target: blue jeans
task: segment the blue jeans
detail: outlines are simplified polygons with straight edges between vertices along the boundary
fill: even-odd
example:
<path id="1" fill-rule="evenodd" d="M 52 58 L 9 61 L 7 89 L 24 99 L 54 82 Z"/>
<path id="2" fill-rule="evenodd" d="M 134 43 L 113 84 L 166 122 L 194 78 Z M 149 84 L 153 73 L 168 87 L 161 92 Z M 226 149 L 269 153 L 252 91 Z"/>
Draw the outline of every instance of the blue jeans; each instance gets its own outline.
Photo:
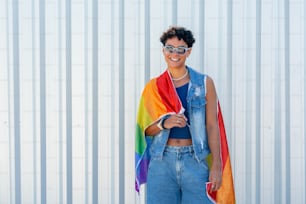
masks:
<path id="1" fill-rule="evenodd" d="M 208 180 L 209 173 L 208 166 L 204 160 L 200 163 L 196 160 L 192 146 L 176 147 L 170 146 L 166 146 L 162 159 L 151 159 L 149 167 L 147 182 L 147 196 L 146 203 L 149 204 L 199 204 L 209 204 L 213 203 L 207 198 L 205 185 Z"/>

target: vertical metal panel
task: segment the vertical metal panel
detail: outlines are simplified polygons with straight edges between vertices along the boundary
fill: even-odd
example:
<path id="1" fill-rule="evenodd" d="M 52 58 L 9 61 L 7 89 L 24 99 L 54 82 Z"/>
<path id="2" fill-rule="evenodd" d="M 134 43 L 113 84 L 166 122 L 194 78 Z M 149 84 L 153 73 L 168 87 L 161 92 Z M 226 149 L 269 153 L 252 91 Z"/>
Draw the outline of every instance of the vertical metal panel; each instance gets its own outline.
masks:
<path id="1" fill-rule="evenodd" d="M 231 0 L 228 2 L 227 9 L 227 37 L 226 41 L 227 47 L 226 68 L 227 77 L 226 78 L 227 95 L 226 100 L 226 107 L 225 107 L 228 111 L 228 116 L 226 120 L 228 124 L 228 127 L 230 127 L 230 131 L 227 131 L 227 134 L 230 139 L 232 135 L 232 132 L 231 130 L 233 126 L 232 125 L 232 79 L 233 75 L 232 71 L 233 67 L 232 63 L 233 59 L 233 53 L 232 55 L 233 47 L 233 1 Z M 228 143 L 231 148 L 231 142 L 229 139 Z"/>
<path id="2" fill-rule="evenodd" d="M 72 204 L 73 202 L 73 172 L 72 165 L 73 161 L 72 152 L 72 101 L 72 69 L 71 60 L 72 62 L 71 55 L 71 0 L 66 0 L 65 4 L 66 8 L 66 26 L 65 24 L 66 30 L 66 65 L 66 143 L 66 176 L 67 204 Z"/>
<path id="3" fill-rule="evenodd" d="M 252 193 L 254 188 L 252 186 L 252 182 L 254 165 L 252 163 L 252 154 L 254 150 L 252 143 L 252 136 L 253 138 L 252 129 L 252 122 L 253 124 L 252 113 L 253 102 L 252 97 L 253 94 L 252 89 L 252 68 L 254 67 L 251 62 L 252 56 L 248 50 L 252 47 L 252 43 L 251 26 L 248 22 L 247 24 L 246 22 L 244 35 L 246 48 L 245 57 L 245 65 L 246 69 L 245 76 L 246 80 L 245 97 L 246 110 L 245 115 L 245 136 L 246 140 L 245 149 L 245 167 L 246 171 L 245 178 L 245 186 L 246 186 L 245 190 L 246 194 L 245 196 L 244 203 L 249 203 L 252 197 Z M 245 1 L 245 5 L 246 3 L 244 14 L 244 18 L 250 18 L 251 14 L 251 5 L 250 1 Z"/>
<path id="4" fill-rule="evenodd" d="M 278 49 L 275 54 L 275 109 L 275 116 L 274 114 L 275 121 L 274 130 L 275 128 L 274 138 L 275 142 L 274 151 L 274 172 L 275 170 L 274 177 L 274 203 L 281 203 L 281 199 L 282 191 L 281 193 L 282 181 L 282 161 L 281 154 L 282 156 L 281 145 L 281 138 L 282 136 L 280 128 L 281 126 L 281 116 L 282 118 L 281 109 L 281 75 L 281 65 L 280 67 L 281 61 L 280 56 L 280 52 Z M 277 35 L 275 41 L 277 41 L 275 43 L 279 49 L 280 46 L 280 37 L 281 36 Z M 276 33 L 280 33 L 280 20 L 278 20 L 276 26 Z M 277 9 L 277 19 L 280 19 L 280 9 Z M 276 5 L 279 7 L 280 4 Z"/>
<path id="5" fill-rule="evenodd" d="M 199 2 L 199 34 L 198 38 L 199 40 L 199 44 L 200 52 L 199 50 L 200 69 L 203 73 L 205 69 L 205 30 L 205 1 L 201 1 L 201 0 Z"/>
<path id="6" fill-rule="evenodd" d="M 33 194 L 34 200 L 33 204 L 37 203 L 37 176 L 37 149 L 37 122 L 36 112 L 37 108 L 36 99 L 37 95 L 35 79 L 36 79 L 36 52 L 34 52 L 36 45 L 36 28 L 34 18 L 35 20 L 35 0 L 32 0 L 31 5 L 32 3 L 31 11 L 32 9 L 32 81 L 33 79 L 32 85 L 32 89 L 33 95 L 32 99 L 33 119 L 33 158 L 33 185 Z"/>
<path id="7" fill-rule="evenodd" d="M 9 170 L 8 174 L 10 178 L 9 179 L 9 202 L 13 204 L 13 170 L 14 172 L 12 163 L 14 162 L 9 158 L 13 158 L 12 151 L 12 137 L 13 139 L 12 133 L 12 129 L 11 120 L 12 116 L 11 109 L 11 98 L 10 94 L 12 90 L 11 85 L 11 71 L 10 56 L 11 50 L 9 45 L 10 39 L 9 35 L 10 27 L 9 25 L 11 25 L 9 13 L 9 7 L 8 0 L 4 3 L 6 3 L 6 26 L 5 24 L 6 30 L 6 44 L 7 48 L 6 51 L 7 59 L 6 57 L 7 62 L 6 67 L 7 65 L 7 100 L 8 106 L 7 104 L 8 111 L 7 109 L 8 117 L 7 115 L 8 121 L 7 120 L 8 128 L 8 135 L 9 143 L 8 141 L 9 147 L 8 146 L 9 155 L 8 153 L 9 159 L 9 166 L 8 168 Z"/>
<path id="8" fill-rule="evenodd" d="M 261 19 L 261 9 L 262 4 L 261 0 L 256 0 L 256 106 L 256 123 L 255 121 L 256 125 L 255 124 L 256 130 L 256 135 L 255 133 L 256 139 L 256 182 L 255 194 L 256 202 L 254 203 L 261 203 L 261 110 L 261 77 L 261 28 L 262 24 Z"/>
<path id="9" fill-rule="evenodd" d="M 173 25 L 177 25 L 177 20 L 178 16 L 177 11 L 178 9 L 177 0 L 172 0 L 172 23 Z"/>
<path id="10" fill-rule="evenodd" d="M 61 5 L 62 0 L 58 0 L 58 6 L 57 10 L 58 14 L 58 46 L 59 50 L 58 55 L 58 76 L 59 80 L 58 87 L 58 110 L 60 110 L 58 115 L 58 125 L 59 129 L 58 131 L 59 149 L 59 158 L 58 171 L 60 172 L 58 177 L 59 186 L 58 191 L 59 199 L 58 197 L 59 204 L 63 204 L 64 202 L 64 177 L 63 179 L 64 169 L 63 161 L 64 153 L 63 155 L 64 147 L 64 129 L 64 120 L 63 111 L 60 111 L 62 110 L 64 105 L 63 98 L 63 67 L 63 59 L 62 55 L 63 53 L 61 49 L 63 43 L 62 36 L 63 36 L 62 23 L 62 4 Z"/>
<path id="11" fill-rule="evenodd" d="M 84 127 L 85 140 L 84 138 L 85 148 L 85 176 L 84 174 L 85 180 L 85 204 L 89 204 L 89 181 L 88 177 L 89 173 L 89 144 L 89 102 L 89 89 L 88 82 L 89 84 L 88 75 L 89 70 L 88 53 L 89 48 L 88 43 L 88 14 L 88 0 L 85 0 L 84 5 L 84 80 L 85 84 L 84 88 L 85 96 L 84 100 L 85 100 L 84 106 L 84 110 L 85 114 L 84 121 L 85 129 Z M 95 100 L 94 97 L 93 100 Z"/>
<path id="12" fill-rule="evenodd" d="M 19 2 L 18 0 L 14 0 L 13 3 L 13 68 L 14 72 L 13 73 L 14 85 L 13 89 L 14 95 L 14 151 L 15 161 L 14 159 L 15 168 L 14 166 L 15 176 L 15 202 L 16 204 L 20 204 L 21 202 L 22 197 L 21 186 L 21 177 L 20 144 L 20 78 L 19 74 L 20 70 L 19 45 Z"/>
<path id="13" fill-rule="evenodd" d="M 304 0 L 304 21 L 303 19 L 304 25 L 304 60 L 304 93 L 303 91 L 304 97 L 304 112 L 303 116 L 304 120 L 304 126 L 303 130 L 304 136 L 304 158 L 306 158 L 306 50 L 305 52 L 306 48 L 306 3 Z M 304 160 L 304 191 L 306 191 L 306 163 Z M 304 194 L 304 201 L 306 201 L 306 194 Z"/>
<path id="14" fill-rule="evenodd" d="M 285 18 L 285 24 L 284 28 L 285 38 L 285 108 L 286 112 L 285 117 L 285 121 L 286 151 L 286 155 L 285 159 L 286 167 L 286 180 L 285 178 L 286 186 L 286 203 L 290 203 L 291 201 L 291 167 L 290 163 L 291 159 L 291 153 L 290 149 L 291 145 L 290 134 L 290 130 L 291 126 L 290 125 L 291 121 L 290 116 L 290 103 L 291 98 L 290 89 L 290 34 L 289 32 L 290 30 L 290 26 L 289 22 L 290 18 L 289 8 L 290 10 L 289 0 L 284 0 Z"/>
<path id="15" fill-rule="evenodd" d="M 124 13 L 125 7 L 124 0 L 119 0 L 119 204 L 124 204 L 125 202 L 125 163 L 124 165 L 125 159 L 125 105 L 125 57 L 124 53 L 125 43 L 124 35 L 125 33 L 125 22 L 124 16 L 125 18 L 125 11 Z"/>
<path id="16" fill-rule="evenodd" d="M 58 44 L 59 51 L 58 54 L 58 68 L 59 80 L 58 91 L 59 95 L 58 108 L 59 112 L 58 119 L 58 124 L 59 128 L 58 132 L 59 148 L 59 156 L 58 167 L 59 175 L 58 182 L 59 204 L 63 204 L 64 202 L 64 184 L 63 179 L 64 181 L 63 174 L 64 170 L 63 163 L 64 165 L 63 159 L 64 155 L 63 154 L 63 145 L 64 137 L 63 130 L 64 122 L 63 115 L 63 111 L 61 111 L 63 108 L 63 78 L 62 73 L 63 65 L 62 67 L 63 60 L 62 53 L 62 49 L 60 49 L 62 46 L 62 37 L 63 33 L 62 28 L 62 3 L 61 5 L 62 0 L 58 0 L 58 39 L 59 37 Z"/>
<path id="17" fill-rule="evenodd" d="M 111 140 L 111 145 L 110 149 L 111 153 L 110 152 L 111 157 L 110 168 L 111 172 L 114 172 L 115 172 L 115 147 L 116 149 L 115 138 L 116 128 L 115 123 L 116 125 L 115 109 L 116 109 L 114 105 L 112 105 L 111 108 L 111 128 L 110 132 Z M 111 45 L 115 45 L 115 5 L 114 1 L 111 1 L 111 37 Z M 111 194 L 111 203 L 115 203 L 115 195 L 116 197 L 115 188 L 116 184 L 115 183 L 115 174 L 113 173 L 111 175 L 110 183 L 111 182 L 110 188 Z M 110 75 L 111 81 L 111 86 L 110 88 L 112 93 L 116 92 L 115 91 L 116 80 L 115 79 L 115 73 L 113 70 Z M 110 50 L 111 54 L 111 67 L 114 67 L 115 63 L 115 55 L 116 55 L 114 46 L 111 46 Z M 111 100 L 110 98 L 111 104 L 115 104 L 115 102 L 117 98 L 115 94 L 111 94 Z"/>
<path id="18" fill-rule="evenodd" d="M 145 40 L 144 44 L 145 48 L 144 53 L 145 51 L 145 68 L 146 68 L 144 72 L 145 77 L 144 75 L 145 82 L 149 81 L 150 77 L 150 53 L 151 55 L 150 48 L 150 28 L 150 0 L 146 0 L 145 3 L 145 17 L 144 15 L 145 21 L 145 26 L 144 24 L 145 32 Z"/>
<path id="19" fill-rule="evenodd" d="M 40 46 L 40 111 L 40 155 L 40 161 L 41 169 L 40 167 L 41 175 L 41 187 L 40 185 L 41 193 L 41 203 L 47 203 L 46 197 L 47 199 L 46 169 L 46 76 L 45 75 L 46 67 L 45 42 L 45 1 L 40 1 L 39 4 L 39 16 L 40 22 L 39 20 Z"/>
<path id="20" fill-rule="evenodd" d="M 98 171 L 99 171 L 98 166 L 99 161 L 98 158 L 98 133 L 99 135 L 98 128 L 98 115 L 99 111 L 98 104 L 98 97 L 99 99 L 98 92 L 98 38 L 98 1 L 94 0 L 92 6 L 93 13 L 92 32 L 93 37 L 92 41 L 93 53 L 93 76 L 92 74 L 93 79 L 92 83 L 93 83 L 92 91 L 93 114 L 92 118 L 93 122 L 93 133 L 92 159 L 92 172 L 93 170 L 92 179 L 92 194 L 93 192 L 92 197 L 93 195 L 92 202 L 95 204 L 99 203 L 98 202 L 98 180 L 99 176 Z"/>

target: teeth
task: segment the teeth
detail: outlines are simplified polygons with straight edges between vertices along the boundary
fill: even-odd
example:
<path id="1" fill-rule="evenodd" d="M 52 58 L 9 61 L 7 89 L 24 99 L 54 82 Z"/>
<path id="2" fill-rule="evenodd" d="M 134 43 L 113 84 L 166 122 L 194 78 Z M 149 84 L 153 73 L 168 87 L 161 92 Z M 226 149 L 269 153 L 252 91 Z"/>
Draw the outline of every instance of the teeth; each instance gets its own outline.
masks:
<path id="1" fill-rule="evenodd" d="M 171 61 L 175 61 L 176 62 L 180 60 L 177 58 L 170 58 Z"/>

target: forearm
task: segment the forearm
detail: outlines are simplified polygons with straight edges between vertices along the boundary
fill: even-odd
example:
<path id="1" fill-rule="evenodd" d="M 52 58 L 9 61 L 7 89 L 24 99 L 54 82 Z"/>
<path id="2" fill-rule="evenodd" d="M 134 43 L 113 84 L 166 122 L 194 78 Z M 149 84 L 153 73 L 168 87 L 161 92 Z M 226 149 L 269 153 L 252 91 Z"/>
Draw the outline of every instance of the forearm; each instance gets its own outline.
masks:
<path id="1" fill-rule="evenodd" d="M 160 132 L 161 131 L 157 126 L 157 125 L 159 121 L 156 122 L 146 128 L 145 133 L 145 135 L 154 136 Z"/>
<path id="2" fill-rule="evenodd" d="M 213 165 L 221 165 L 220 145 L 220 141 L 218 128 L 216 127 L 209 127 L 207 128 L 208 138 L 208 144 L 211 152 Z"/>

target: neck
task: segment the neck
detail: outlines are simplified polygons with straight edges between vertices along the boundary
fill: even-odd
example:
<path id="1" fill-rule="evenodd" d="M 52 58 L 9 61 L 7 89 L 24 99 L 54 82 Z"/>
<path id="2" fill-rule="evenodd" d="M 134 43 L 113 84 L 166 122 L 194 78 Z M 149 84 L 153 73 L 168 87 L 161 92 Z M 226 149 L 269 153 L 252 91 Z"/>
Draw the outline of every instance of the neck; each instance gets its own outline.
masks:
<path id="1" fill-rule="evenodd" d="M 184 79 L 188 74 L 188 70 L 185 68 L 181 70 L 177 70 L 173 71 L 169 70 L 169 71 L 171 75 L 172 80 L 174 81 L 178 81 Z"/>

